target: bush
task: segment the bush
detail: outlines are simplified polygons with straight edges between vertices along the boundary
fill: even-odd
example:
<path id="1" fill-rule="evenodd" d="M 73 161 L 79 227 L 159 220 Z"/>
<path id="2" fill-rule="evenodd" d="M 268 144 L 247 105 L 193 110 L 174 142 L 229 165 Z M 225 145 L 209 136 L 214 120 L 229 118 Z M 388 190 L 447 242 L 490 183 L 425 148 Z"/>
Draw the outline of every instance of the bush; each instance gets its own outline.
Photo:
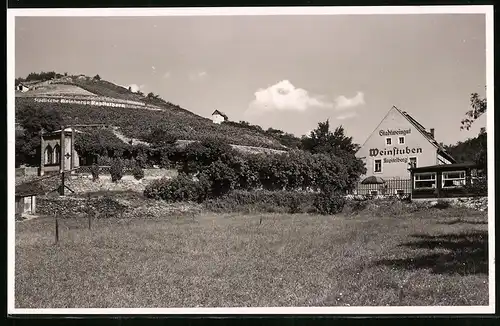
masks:
<path id="1" fill-rule="evenodd" d="M 264 212 L 275 213 L 301 213 L 312 212 L 312 205 L 317 194 L 292 191 L 287 191 L 283 190 L 279 191 L 257 190 L 258 191 L 235 190 L 221 197 L 207 200 L 204 205 L 209 210 L 215 212 L 237 212 L 235 211 L 250 213 Z"/>
<path id="2" fill-rule="evenodd" d="M 110 171 L 112 182 L 116 182 L 122 179 L 123 175 L 123 164 L 121 159 L 117 158 L 113 160 L 111 164 Z"/>
<path id="3" fill-rule="evenodd" d="M 342 211 L 346 202 L 343 194 L 337 191 L 328 190 L 324 190 L 316 196 L 315 200 L 313 205 L 317 212 L 323 215 L 331 215 L 336 214 Z"/>
<path id="4" fill-rule="evenodd" d="M 237 177 L 233 169 L 229 166 L 221 161 L 216 161 L 206 167 L 200 175 L 200 179 L 201 178 L 210 185 L 210 195 L 215 196 L 220 196 L 227 193 L 235 187 Z"/>
<path id="5" fill-rule="evenodd" d="M 140 180 L 144 178 L 144 171 L 138 164 L 132 169 L 132 173 L 134 177 L 136 180 Z"/>
<path id="6" fill-rule="evenodd" d="M 99 179 L 99 175 L 100 169 L 99 165 L 98 165 L 94 163 L 91 167 L 91 172 L 93 181 L 95 181 Z"/>
<path id="7" fill-rule="evenodd" d="M 204 180 L 196 181 L 184 174 L 180 174 L 172 179 L 163 178 L 159 180 L 155 180 L 147 186 L 144 191 L 144 195 L 149 198 L 160 199 L 170 202 L 192 201 L 197 202 L 203 202 L 206 198 L 208 188 L 206 183 Z"/>

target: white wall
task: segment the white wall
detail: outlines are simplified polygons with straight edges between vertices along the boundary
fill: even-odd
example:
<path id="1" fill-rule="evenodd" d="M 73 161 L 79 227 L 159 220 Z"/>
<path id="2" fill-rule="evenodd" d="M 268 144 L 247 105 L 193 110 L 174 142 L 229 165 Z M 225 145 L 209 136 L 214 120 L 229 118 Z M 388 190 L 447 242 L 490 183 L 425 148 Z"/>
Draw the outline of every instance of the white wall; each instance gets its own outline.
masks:
<path id="1" fill-rule="evenodd" d="M 361 178 L 374 175 L 387 179 L 406 179 L 411 178 L 408 169 L 409 157 L 417 157 L 417 166 L 425 166 L 438 164 L 436 148 L 396 109 L 392 108 L 384 119 L 368 138 L 356 155 L 358 158 L 362 158 L 366 165 L 367 171 L 366 175 Z M 398 144 L 398 137 L 404 135 L 385 135 L 383 132 L 399 130 L 408 131 L 404 138 L 404 144 Z M 382 172 L 374 172 L 374 166 L 375 160 L 382 160 Z M 386 145 L 386 137 L 392 138 L 392 145 Z"/>
<path id="2" fill-rule="evenodd" d="M 225 120 L 223 116 L 216 114 L 214 115 L 212 115 L 212 119 L 213 123 L 219 124 L 223 122 Z"/>

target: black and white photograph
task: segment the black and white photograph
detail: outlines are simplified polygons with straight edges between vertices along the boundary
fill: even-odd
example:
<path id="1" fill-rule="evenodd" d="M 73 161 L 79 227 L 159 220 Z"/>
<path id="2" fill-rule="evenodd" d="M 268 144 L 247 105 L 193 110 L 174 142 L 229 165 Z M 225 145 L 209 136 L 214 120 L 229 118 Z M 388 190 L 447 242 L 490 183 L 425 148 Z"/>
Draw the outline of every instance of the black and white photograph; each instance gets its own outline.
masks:
<path id="1" fill-rule="evenodd" d="M 491 313 L 495 312 L 493 118 L 493 6 L 443 6 L 439 7 L 353 7 L 237 8 L 9 9 L 7 41 L 8 115 L 8 312 L 14 314 L 189 314 L 238 313 L 306 314 Z"/>

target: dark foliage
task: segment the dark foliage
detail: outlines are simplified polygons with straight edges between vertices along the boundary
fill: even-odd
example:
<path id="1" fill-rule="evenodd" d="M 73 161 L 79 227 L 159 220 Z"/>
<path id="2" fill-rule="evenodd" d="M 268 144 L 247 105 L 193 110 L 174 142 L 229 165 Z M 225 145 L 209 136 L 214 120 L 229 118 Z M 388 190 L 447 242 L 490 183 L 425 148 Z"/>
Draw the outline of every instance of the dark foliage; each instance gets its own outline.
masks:
<path id="1" fill-rule="evenodd" d="M 98 165 L 94 163 L 91 167 L 91 172 L 93 181 L 95 181 L 99 179 L 99 175 L 100 169 L 99 165 Z"/>
<path id="2" fill-rule="evenodd" d="M 316 196 L 314 203 L 314 207 L 318 213 L 325 215 L 331 215 L 339 213 L 343 210 L 346 202 L 343 194 L 337 191 L 331 190 L 324 190 Z"/>
<path id="3" fill-rule="evenodd" d="M 39 73 L 32 72 L 25 78 L 16 78 L 15 83 L 16 81 L 16 86 L 17 85 L 22 82 L 26 82 L 37 81 L 41 82 L 51 80 L 55 78 L 59 78 L 63 76 L 62 74 L 57 73 L 53 71 L 49 72 L 43 72 L 43 71 Z"/>
<path id="4" fill-rule="evenodd" d="M 111 166 L 110 171 L 112 182 L 116 182 L 122 179 L 123 175 L 123 164 L 121 159 L 119 158 L 115 158 L 112 162 Z"/>
<path id="5" fill-rule="evenodd" d="M 145 188 L 144 195 L 149 198 L 156 199 L 161 199 L 170 202 L 177 202 L 186 201 L 201 202 L 205 200 L 207 195 L 207 185 L 203 180 L 197 181 L 185 174 L 180 174 L 174 178 L 169 179 L 164 178 L 159 180 L 155 180 L 152 182 Z"/>
<path id="6" fill-rule="evenodd" d="M 140 180 L 144 178 L 144 171 L 137 163 L 132 170 L 132 173 L 133 175 L 136 180 Z"/>
<path id="7" fill-rule="evenodd" d="M 28 106 L 23 110 L 17 113 L 16 114 L 16 119 L 24 130 L 22 135 L 16 137 L 15 153 L 16 157 L 16 166 L 23 164 L 34 166 L 38 166 L 40 164 L 41 154 L 40 148 L 41 132 L 48 132 L 56 130 L 61 127 L 62 119 L 61 115 L 57 111 L 49 109 L 46 110 L 36 106 Z"/>
<path id="8" fill-rule="evenodd" d="M 210 166 L 205 167 L 200 175 L 200 179 L 202 179 L 210 184 L 210 196 L 220 196 L 227 193 L 235 188 L 237 176 L 234 170 L 228 165 L 220 160 L 218 160 L 208 165 Z"/>
<path id="9" fill-rule="evenodd" d="M 459 142 L 454 145 L 445 146 L 445 148 L 449 153 L 452 157 L 456 159 L 458 163 L 469 162 L 475 162 L 486 166 L 486 155 L 487 151 L 485 150 L 487 147 L 487 133 L 484 131 L 474 138 L 470 138 L 463 142 Z"/>
<path id="10" fill-rule="evenodd" d="M 291 191 L 271 191 L 263 190 L 255 191 L 235 190 L 221 197 L 209 199 L 205 203 L 205 207 L 211 211 L 218 212 L 249 212 L 253 213 L 262 212 L 297 213 L 314 213 L 312 205 L 316 194 L 312 193 Z"/>

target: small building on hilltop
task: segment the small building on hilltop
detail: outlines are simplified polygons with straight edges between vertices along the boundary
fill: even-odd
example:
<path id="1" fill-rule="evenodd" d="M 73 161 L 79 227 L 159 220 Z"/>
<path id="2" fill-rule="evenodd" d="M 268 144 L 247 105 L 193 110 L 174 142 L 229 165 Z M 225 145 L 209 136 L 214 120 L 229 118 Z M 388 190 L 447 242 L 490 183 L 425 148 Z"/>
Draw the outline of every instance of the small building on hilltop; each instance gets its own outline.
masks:
<path id="1" fill-rule="evenodd" d="M 212 114 L 212 119 L 213 123 L 219 124 L 223 122 L 224 121 L 228 121 L 228 116 L 224 113 L 218 110 L 215 110 Z"/>
<path id="2" fill-rule="evenodd" d="M 428 131 L 418 122 L 406 112 L 393 106 L 360 148 L 355 156 L 364 161 L 367 170 L 365 175 L 361 176 L 361 180 L 371 177 L 377 177 L 372 179 L 381 180 L 370 193 L 375 194 L 380 194 L 379 189 L 387 189 L 391 181 L 397 189 L 389 189 L 388 191 L 393 193 L 410 193 L 410 167 L 416 167 L 449 164 L 456 163 L 455 159 L 435 140 L 433 127 Z M 407 181 L 404 185 L 402 180 Z"/>
<path id="3" fill-rule="evenodd" d="M 23 83 L 19 83 L 16 87 L 16 90 L 24 93 L 25 92 L 29 91 L 31 89 L 28 86 Z"/>

